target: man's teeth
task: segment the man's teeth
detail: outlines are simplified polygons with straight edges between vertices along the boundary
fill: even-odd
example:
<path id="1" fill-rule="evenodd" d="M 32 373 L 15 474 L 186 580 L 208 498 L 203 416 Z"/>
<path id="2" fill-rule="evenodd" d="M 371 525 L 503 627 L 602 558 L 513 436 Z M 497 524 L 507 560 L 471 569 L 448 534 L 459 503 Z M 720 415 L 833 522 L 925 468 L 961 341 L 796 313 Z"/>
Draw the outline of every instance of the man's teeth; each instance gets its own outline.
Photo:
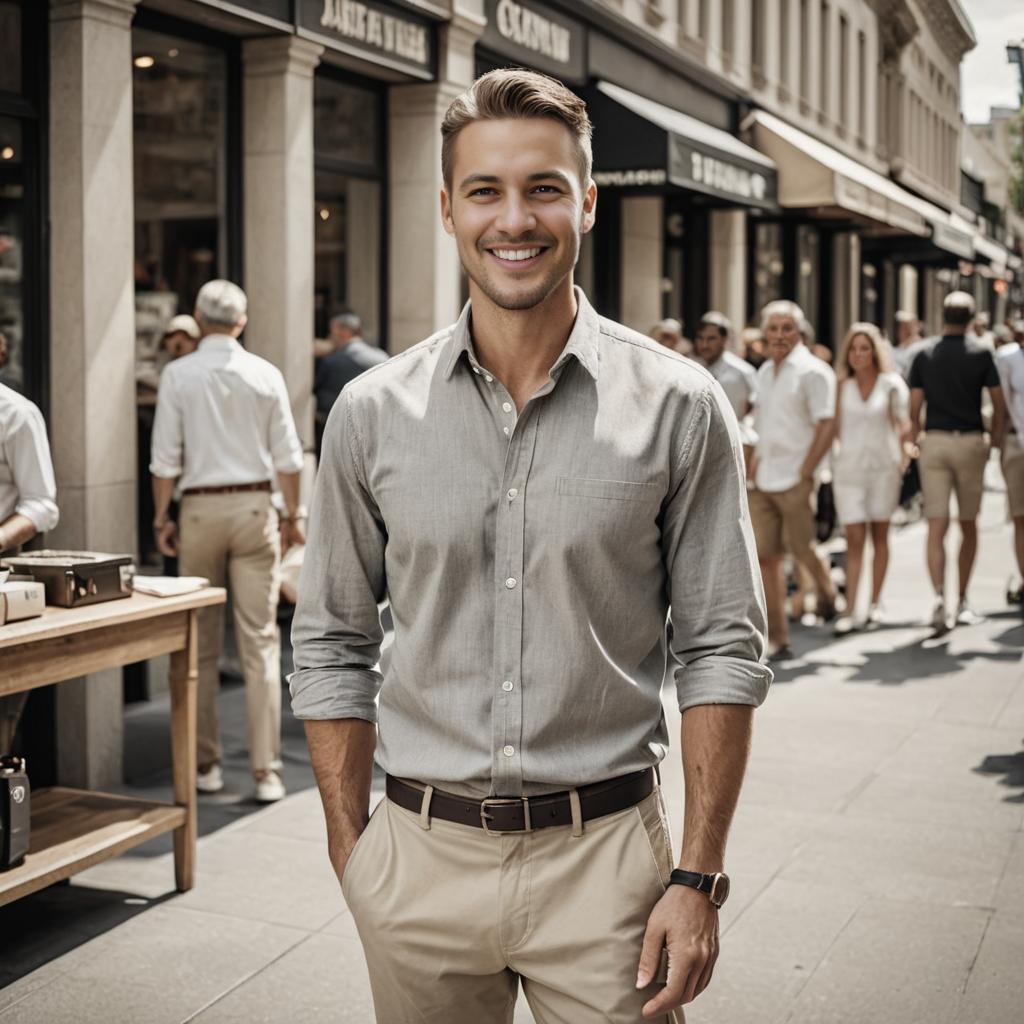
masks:
<path id="1" fill-rule="evenodd" d="M 542 249 L 538 248 L 519 250 L 504 250 L 498 249 L 494 250 L 495 254 L 501 259 L 513 261 L 519 261 L 529 259 L 539 255 Z"/>

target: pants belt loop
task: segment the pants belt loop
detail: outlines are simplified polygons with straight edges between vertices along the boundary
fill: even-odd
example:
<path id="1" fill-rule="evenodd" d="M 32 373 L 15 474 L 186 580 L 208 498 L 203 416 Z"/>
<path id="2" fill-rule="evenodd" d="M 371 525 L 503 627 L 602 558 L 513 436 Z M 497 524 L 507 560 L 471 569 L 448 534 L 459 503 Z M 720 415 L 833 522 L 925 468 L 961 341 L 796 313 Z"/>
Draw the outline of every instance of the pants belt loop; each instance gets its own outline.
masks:
<path id="1" fill-rule="evenodd" d="M 572 836 L 575 838 L 584 836 L 583 821 L 580 797 L 577 789 L 574 788 L 569 791 L 569 795 L 572 818 Z"/>
<path id="2" fill-rule="evenodd" d="M 427 785 L 424 791 L 421 806 L 419 822 L 421 829 L 428 831 L 431 829 L 430 806 L 434 790 L 433 786 Z"/>

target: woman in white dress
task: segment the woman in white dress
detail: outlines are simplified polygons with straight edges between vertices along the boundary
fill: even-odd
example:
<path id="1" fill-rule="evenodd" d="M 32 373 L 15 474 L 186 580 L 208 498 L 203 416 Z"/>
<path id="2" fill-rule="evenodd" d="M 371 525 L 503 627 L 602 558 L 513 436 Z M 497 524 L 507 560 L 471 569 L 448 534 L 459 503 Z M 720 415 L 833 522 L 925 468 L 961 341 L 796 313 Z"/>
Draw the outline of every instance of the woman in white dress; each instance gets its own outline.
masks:
<path id="1" fill-rule="evenodd" d="M 847 614 L 837 623 L 836 633 L 848 633 L 862 624 L 877 625 L 883 618 L 880 600 L 889 560 L 888 536 L 891 518 L 897 506 L 910 431 L 909 412 L 909 391 L 901 376 L 894 370 L 889 346 L 873 323 L 854 323 L 845 338 L 837 360 L 839 380 L 834 428 L 839 445 L 833 464 L 833 487 L 838 519 L 846 535 Z M 857 595 L 869 532 L 873 549 L 871 598 L 866 620 L 856 618 Z"/>

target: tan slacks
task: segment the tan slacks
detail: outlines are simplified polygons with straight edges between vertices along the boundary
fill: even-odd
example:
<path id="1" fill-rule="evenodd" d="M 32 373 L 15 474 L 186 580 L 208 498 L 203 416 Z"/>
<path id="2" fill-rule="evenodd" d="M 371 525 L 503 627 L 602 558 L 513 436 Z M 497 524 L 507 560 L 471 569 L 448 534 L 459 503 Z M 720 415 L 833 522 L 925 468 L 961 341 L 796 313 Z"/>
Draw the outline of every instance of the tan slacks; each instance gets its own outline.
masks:
<path id="1" fill-rule="evenodd" d="M 414 814 L 384 798 L 353 850 L 341 885 L 365 949 L 378 1024 L 510 1024 L 520 981 L 537 1024 L 642 1024 L 641 1008 L 660 988 L 658 981 L 637 992 L 635 982 L 648 915 L 664 892 L 672 866 L 669 832 L 659 789 L 643 801 L 625 811 L 583 823 L 582 834 L 574 836 L 572 826 L 545 828 L 529 834 L 486 835 L 483 830 Z M 684 1024 L 682 1011 L 675 1011 L 655 1024 Z"/>
<path id="2" fill-rule="evenodd" d="M 207 577 L 213 586 L 230 587 L 235 635 L 246 687 L 250 765 L 253 773 L 267 771 L 280 754 L 281 689 L 279 633 L 276 620 L 280 555 L 279 522 L 268 492 L 246 492 L 234 494 L 185 495 L 179 515 L 180 550 L 179 567 L 181 574 Z M 199 671 L 197 708 L 198 764 L 204 766 L 221 760 L 217 705 L 219 686 L 218 662 L 223 640 L 223 605 L 199 610 Z"/>

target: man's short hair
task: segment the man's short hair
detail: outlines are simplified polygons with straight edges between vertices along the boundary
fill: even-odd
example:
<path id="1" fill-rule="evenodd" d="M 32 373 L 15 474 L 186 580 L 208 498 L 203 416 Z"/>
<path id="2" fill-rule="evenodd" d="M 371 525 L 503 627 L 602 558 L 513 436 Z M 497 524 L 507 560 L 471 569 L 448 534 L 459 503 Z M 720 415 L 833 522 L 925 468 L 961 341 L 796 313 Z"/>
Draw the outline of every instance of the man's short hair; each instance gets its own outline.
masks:
<path id="1" fill-rule="evenodd" d="M 663 331 L 671 332 L 682 335 L 683 329 L 681 322 L 673 318 L 666 318 L 657 322 L 651 329 L 651 336 Z"/>
<path id="2" fill-rule="evenodd" d="M 715 311 L 708 311 L 702 316 L 698 325 L 698 332 L 705 327 L 713 327 L 717 329 L 721 338 L 727 340 L 731 337 L 733 330 L 731 321 L 722 313 Z"/>
<path id="3" fill-rule="evenodd" d="M 342 327 L 356 334 L 360 334 L 362 329 L 362 323 L 360 318 L 357 314 L 350 312 L 345 312 L 332 317 L 330 321 L 330 328 Z"/>
<path id="4" fill-rule="evenodd" d="M 462 129 L 475 122 L 487 120 L 545 118 L 557 121 L 568 128 L 575 142 L 581 186 L 586 189 L 590 180 L 592 167 L 592 127 L 584 101 L 554 78 L 537 72 L 518 68 L 505 68 L 491 71 L 477 79 L 469 89 L 454 100 L 447 109 L 441 125 L 442 143 L 442 171 L 445 188 L 451 192 L 454 161 L 454 143 Z"/>
<path id="5" fill-rule="evenodd" d="M 195 304 L 196 310 L 206 325 L 234 328 L 247 313 L 247 298 L 243 290 L 232 282 L 221 279 L 215 279 L 204 284 L 198 293 Z"/>
<path id="6" fill-rule="evenodd" d="M 761 314 L 761 331 L 766 328 L 772 316 L 784 316 L 792 318 L 796 323 L 801 332 L 806 321 L 802 308 L 795 301 L 782 299 L 769 302 L 763 308 Z"/>
<path id="7" fill-rule="evenodd" d="M 976 307 L 974 299 L 969 293 L 962 291 L 953 291 L 946 296 L 943 302 L 943 321 L 945 325 L 955 327 L 966 327 L 974 316 Z"/>
<path id="8" fill-rule="evenodd" d="M 917 319 L 916 315 L 909 311 L 905 310 L 898 310 L 895 314 L 895 320 L 897 324 L 911 323 L 915 323 Z"/>

